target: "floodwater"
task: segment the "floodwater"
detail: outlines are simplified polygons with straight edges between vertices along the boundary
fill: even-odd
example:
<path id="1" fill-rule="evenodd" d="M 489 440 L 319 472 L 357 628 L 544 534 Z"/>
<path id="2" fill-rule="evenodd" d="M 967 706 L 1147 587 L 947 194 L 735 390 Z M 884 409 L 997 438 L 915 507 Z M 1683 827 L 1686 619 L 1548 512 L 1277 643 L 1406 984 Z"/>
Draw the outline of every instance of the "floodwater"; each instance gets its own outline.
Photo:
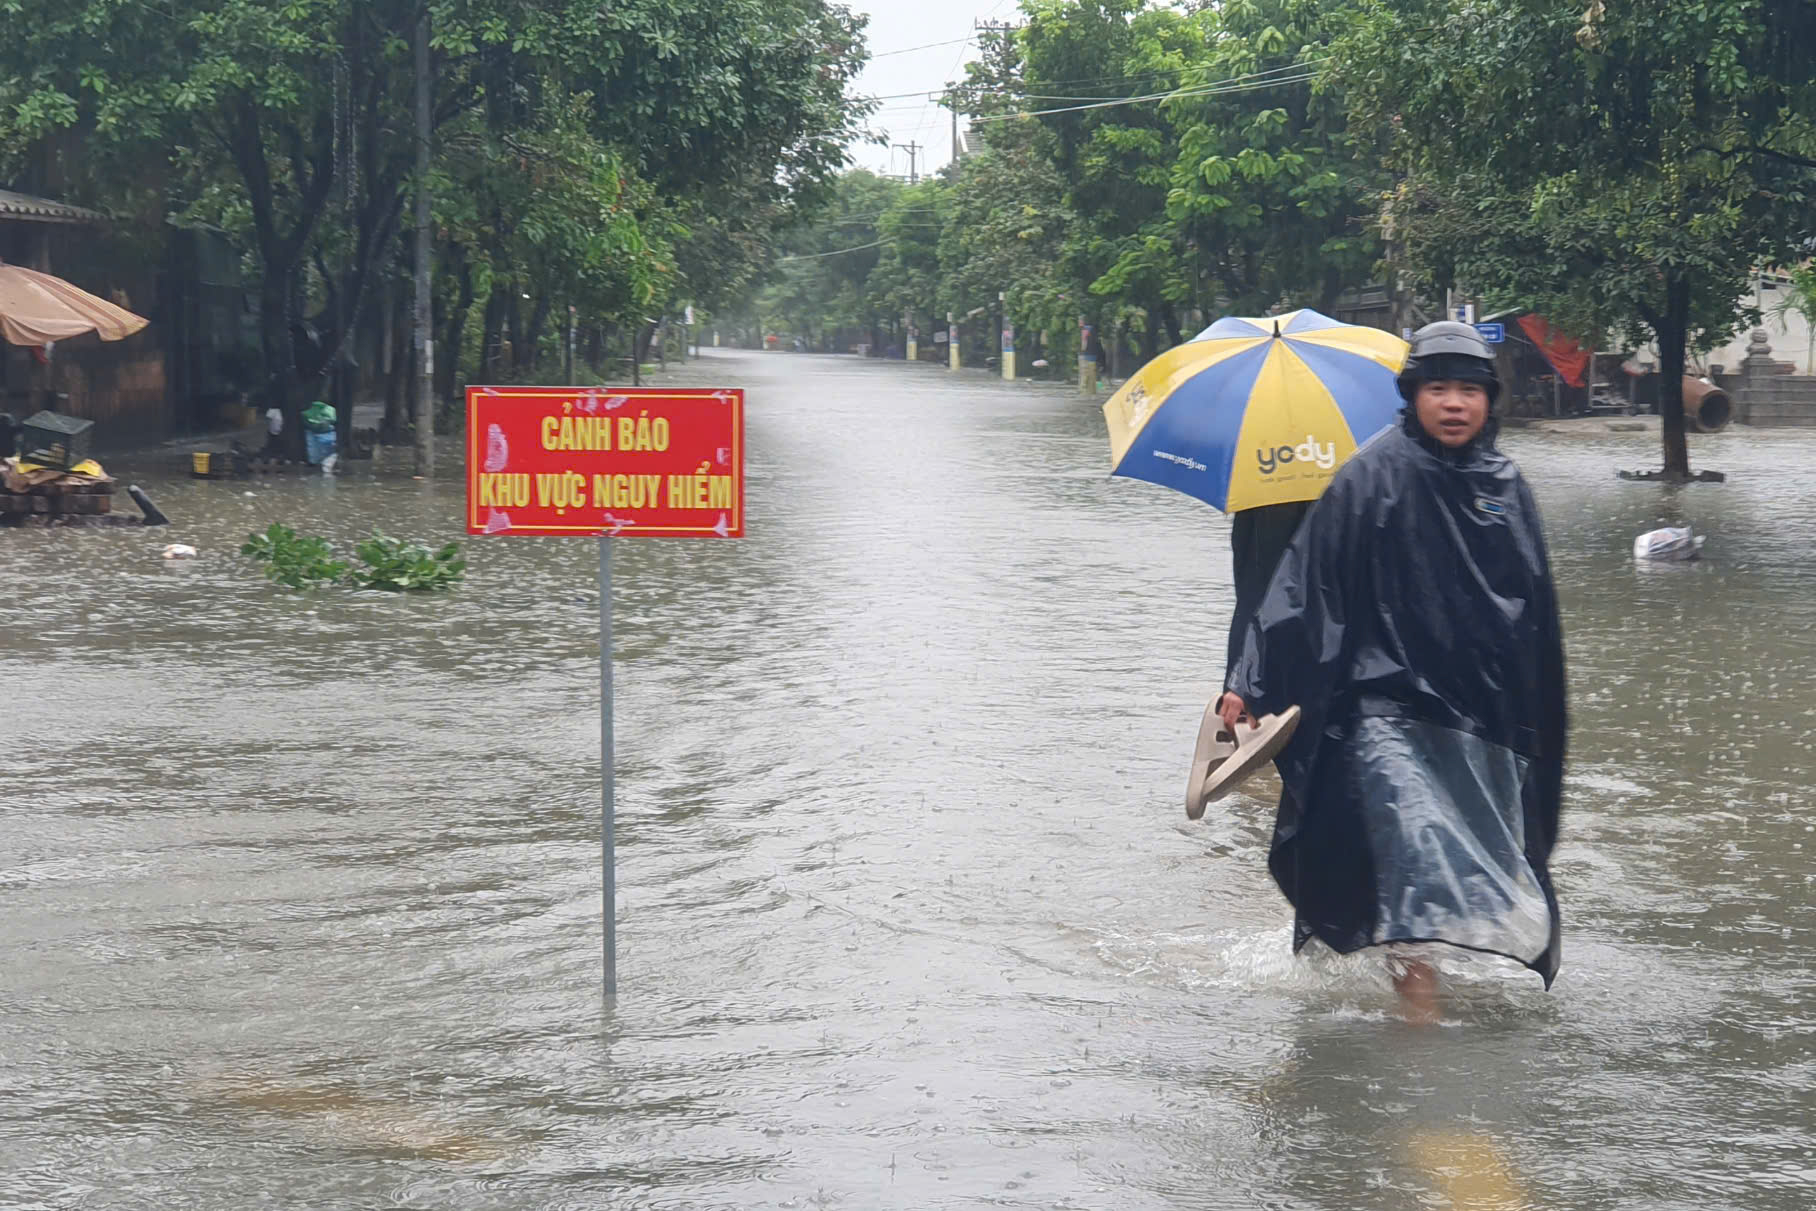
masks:
<path id="1" fill-rule="evenodd" d="M 1252 1208 L 1804 1209 L 1816 1199 L 1816 824 L 1808 786 L 1816 735 L 1816 513 L 1807 506 L 1816 435 L 1738 432 L 1695 440 L 1693 457 L 1731 480 L 1677 491 L 1616 481 L 1615 468 L 1656 465 L 1652 436 L 1509 435 L 1546 513 L 1565 611 L 1575 725 L 1564 839 L 1554 867 L 1566 921 L 1558 986 L 1475 959 L 1448 968 L 1444 1026 L 1422 1031 L 1398 1023 L 1378 958 L 1292 958 L 1287 910 L 1264 874 L 1268 786 L 1186 822 L 1180 802 L 1197 718 L 1217 679 L 1229 606 L 1226 527 L 1210 509 L 1146 484 L 1109 480 L 1098 408 L 1063 390 L 849 359 L 721 353 L 676 375 L 749 388 L 750 538 L 738 543 L 622 542 L 617 549 L 620 999 L 601 1007 L 596 543 L 511 537 L 474 540 L 467 585 L 431 598 L 274 590 L 234 554 L 245 534 L 278 519 L 347 543 L 371 528 L 441 540 L 459 527 L 460 474 L 199 483 L 179 478 L 171 452 L 121 462 L 179 523 L 168 531 L 0 532 L 0 1208 L 21 1208 Z M 1702 565 L 1635 569 L 1633 535 L 1681 519 L 1709 535 Z M 157 557 L 174 540 L 202 549 L 194 563 Z"/>

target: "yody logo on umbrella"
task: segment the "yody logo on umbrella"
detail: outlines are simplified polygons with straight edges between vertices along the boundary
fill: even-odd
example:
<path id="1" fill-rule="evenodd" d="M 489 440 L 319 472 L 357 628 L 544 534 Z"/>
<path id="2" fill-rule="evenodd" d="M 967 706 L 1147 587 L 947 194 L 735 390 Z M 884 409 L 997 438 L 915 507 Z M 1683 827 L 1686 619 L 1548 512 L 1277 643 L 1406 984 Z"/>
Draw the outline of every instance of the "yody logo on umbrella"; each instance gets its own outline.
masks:
<path id="1" fill-rule="evenodd" d="M 1296 461 L 1315 464 L 1319 469 L 1328 471 L 1334 468 L 1336 460 L 1336 442 L 1320 444 L 1312 434 L 1308 434 L 1304 442 L 1295 447 L 1284 445 L 1274 448 L 1259 448 L 1255 451 L 1259 472 L 1264 475 L 1272 475 L 1278 468 Z"/>

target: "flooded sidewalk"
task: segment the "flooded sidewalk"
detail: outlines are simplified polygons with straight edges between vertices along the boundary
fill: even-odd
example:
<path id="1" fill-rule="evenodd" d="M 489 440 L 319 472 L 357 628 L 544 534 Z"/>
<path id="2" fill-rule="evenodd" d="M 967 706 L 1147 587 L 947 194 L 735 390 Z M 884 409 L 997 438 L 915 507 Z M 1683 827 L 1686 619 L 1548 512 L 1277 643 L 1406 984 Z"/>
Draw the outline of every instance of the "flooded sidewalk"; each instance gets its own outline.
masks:
<path id="1" fill-rule="evenodd" d="M 737 543 L 623 542 L 616 550 L 620 1001 L 600 1006 L 597 544 L 591 539 L 474 539 L 467 583 L 450 595 L 286 594 L 236 557 L 245 535 L 278 520 L 346 547 L 372 530 L 438 542 L 461 536 L 460 438 L 446 439 L 428 485 L 385 463 L 346 474 L 193 482 L 166 455 L 109 460 L 109 473 L 142 482 L 176 525 L 149 531 L 0 531 L 0 829 L 0 1208 L 564 1208 L 1495 1208 L 1802 1211 L 1816 1192 L 1816 836 L 1808 774 L 1816 762 L 1816 515 L 1804 506 L 1816 436 L 1738 429 L 1692 440 L 1692 460 L 1729 478 L 1676 490 L 1615 480 L 1614 470 L 1657 465 L 1655 433 L 1507 434 L 1545 513 L 1563 606 L 1575 726 L 1556 879 L 1564 917 L 1563 972 L 1549 995 L 1532 975 L 1458 957 L 1440 1030 L 1402 1026 L 1379 961 L 1290 956 L 1290 914 L 1264 870 L 1272 807 L 1263 779 L 1188 824 L 1180 804 L 1198 714 L 1218 684 L 1231 596 L 1225 519 L 1159 487 L 1111 479 L 1099 404 L 1061 388 L 854 358 L 713 351 L 655 381 L 747 388 L 748 538 Z M 1709 540 L 1700 565 L 1634 566 L 1633 535 L 1688 520 Z M 196 561 L 158 559 L 172 541 L 197 546 Z"/>

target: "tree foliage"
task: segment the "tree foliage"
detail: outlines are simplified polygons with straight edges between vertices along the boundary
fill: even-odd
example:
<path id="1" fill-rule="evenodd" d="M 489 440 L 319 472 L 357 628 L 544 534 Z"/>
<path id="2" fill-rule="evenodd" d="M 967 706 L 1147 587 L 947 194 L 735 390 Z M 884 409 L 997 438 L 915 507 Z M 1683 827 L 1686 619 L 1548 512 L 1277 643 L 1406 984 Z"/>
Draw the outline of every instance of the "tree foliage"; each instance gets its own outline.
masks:
<path id="1" fill-rule="evenodd" d="M 1794 50 L 1790 30 L 1811 30 L 1816 10 L 1800 0 L 1646 0 L 1614 6 L 1547 0 L 1492 5 L 1434 0 L 1370 0 L 1354 33 L 1338 48 L 1338 75 L 1362 118 L 1382 130 L 1400 182 L 1387 198 L 1387 214 L 1427 282 L 1466 285 L 1492 303 L 1542 309 L 1563 326 L 1589 338 L 1611 330 L 1651 335 L 1660 349 L 1665 473 L 1689 474 L 1681 393 L 1687 346 L 1723 339 L 1750 315 L 1743 286 L 1759 267 L 1796 259 L 1812 229 L 1812 84 L 1816 61 Z"/>
<path id="2" fill-rule="evenodd" d="M 240 239 L 257 274 L 267 393 L 294 411 L 301 387 L 324 373 L 356 326 L 373 318 L 375 284 L 401 266 L 400 232 L 414 168 L 410 34 L 424 2 L 432 22 L 439 293 L 448 323 L 484 299 L 482 326 L 496 321 L 534 361 L 549 314 L 572 305 L 589 323 L 626 325 L 688 299 L 720 300 L 747 284 L 772 255 L 773 232 L 825 193 L 867 108 L 846 95 L 863 58 L 862 19 L 832 0 L 538 0 L 183 0 L 153 5 L 134 0 L 0 0 L 8 35 L 0 44 L 0 178 L 34 182 L 61 149 L 72 201 L 220 227 Z M 507 283 L 514 301 L 531 296 L 528 319 L 498 305 Z M 481 359 L 504 341 L 490 328 L 476 344 Z"/>
<path id="3" fill-rule="evenodd" d="M 995 313 L 1004 292 L 1008 319 L 1046 354 L 1069 359 L 1080 318 L 1149 358 L 1212 312 L 1254 312 L 1288 304 L 1333 307 L 1343 291 L 1371 280 L 1381 250 L 1372 229 L 1374 197 L 1383 176 L 1366 141 L 1352 136 L 1343 96 L 1319 81 L 1324 48 L 1354 15 L 1340 0 L 1239 0 L 1220 6 L 1152 5 L 1143 0 L 1023 0 L 1021 28 L 987 36 L 953 102 L 972 118 L 975 153 L 939 183 L 919 187 L 917 223 L 884 221 L 878 229 L 883 245 L 865 297 L 884 314 Z"/>

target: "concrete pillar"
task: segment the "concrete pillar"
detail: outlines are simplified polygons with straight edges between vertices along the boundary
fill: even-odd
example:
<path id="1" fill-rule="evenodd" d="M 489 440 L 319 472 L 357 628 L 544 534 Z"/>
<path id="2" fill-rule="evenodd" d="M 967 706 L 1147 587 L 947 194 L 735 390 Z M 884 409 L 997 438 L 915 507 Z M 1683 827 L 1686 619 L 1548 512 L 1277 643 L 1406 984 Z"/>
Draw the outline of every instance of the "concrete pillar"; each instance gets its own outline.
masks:
<path id="1" fill-rule="evenodd" d="M 1078 364 L 1078 383 L 1081 394 L 1093 396 L 1097 393 L 1097 365 L 1090 352 L 1093 329 L 1087 318 L 1081 316 L 1079 328 L 1080 334 L 1080 348 Z"/>
<path id="2" fill-rule="evenodd" d="M 1001 376 L 1007 381 L 1012 381 L 1015 377 L 1015 363 L 1014 330 L 1006 305 L 1006 292 L 999 292 L 999 301 L 1002 317 L 1001 342 Z"/>
<path id="3" fill-rule="evenodd" d="M 1750 425 L 1754 423 L 1755 405 L 1764 404 L 1769 411 L 1771 406 L 1767 402 L 1772 393 L 1771 388 L 1778 378 L 1767 331 L 1761 326 L 1752 331 L 1746 355 L 1739 368 L 1741 381 L 1736 402 L 1737 420 Z"/>

